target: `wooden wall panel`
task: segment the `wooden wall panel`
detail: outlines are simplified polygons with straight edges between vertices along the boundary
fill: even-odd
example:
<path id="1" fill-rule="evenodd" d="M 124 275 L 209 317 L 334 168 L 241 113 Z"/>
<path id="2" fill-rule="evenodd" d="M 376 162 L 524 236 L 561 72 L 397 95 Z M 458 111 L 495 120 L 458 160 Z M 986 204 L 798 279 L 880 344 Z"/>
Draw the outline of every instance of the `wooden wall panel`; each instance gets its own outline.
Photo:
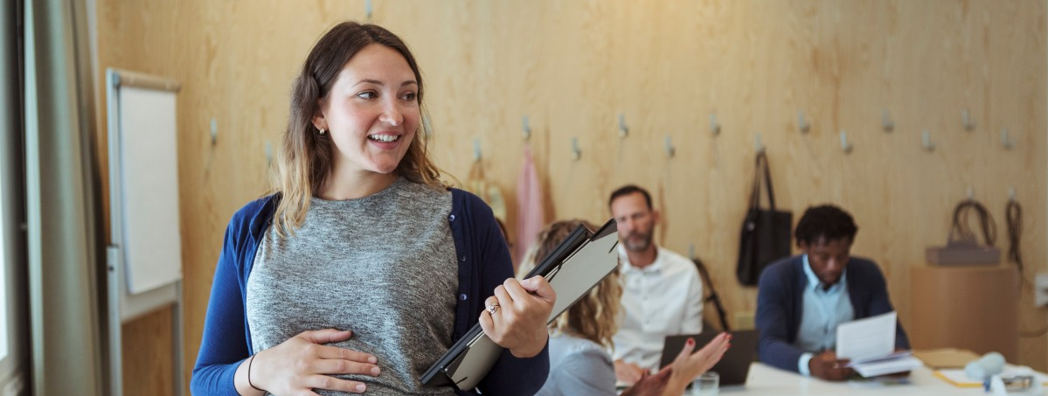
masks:
<path id="1" fill-rule="evenodd" d="M 171 357 L 172 343 L 172 309 L 161 309 L 144 316 L 123 326 L 123 341 L 122 354 L 123 364 L 126 369 L 123 379 L 123 395 L 134 395 L 173 396 L 173 361 Z"/>
<path id="2" fill-rule="evenodd" d="M 474 139 L 480 139 L 486 175 L 504 188 L 510 209 L 515 208 L 514 188 L 522 157 L 521 116 L 529 115 L 534 132 L 530 142 L 552 206 L 551 218 L 607 219 L 606 194 L 624 183 L 638 183 L 652 190 L 665 219 L 656 237 L 663 245 L 686 254 L 690 245 L 707 262 L 732 314 L 755 309 L 756 290 L 739 288 L 733 277 L 739 228 L 749 190 L 755 137 L 759 132 L 772 160 L 778 206 L 794 210 L 795 220 L 810 205 L 831 201 L 853 212 L 861 230 L 852 252 L 876 259 L 888 277 L 891 293 L 904 325 L 909 319 L 910 267 L 923 264 L 923 247 L 945 242 L 952 208 L 970 189 L 994 214 L 1000 235 L 997 246 L 1005 249 L 1003 209 L 1011 186 L 1025 207 L 1023 250 L 1030 273 L 1046 270 L 1048 150 L 1045 118 L 1048 71 L 1044 1 L 996 2 L 987 0 L 803 1 L 474 1 L 374 2 L 373 20 L 401 35 L 417 55 L 427 83 L 427 105 L 434 125 L 433 152 L 439 165 L 463 182 L 471 165 Z M 267 190 L 266 146 L 277 147 L 285 123 L 290 82 L 309 48 L 326 29 L 343 19 L 364 19 L 364 1 L 189 0 L 176 2 L 98 0 L 99 64 L 172 77 L 184 83 L 179 104 L 181 205 L 184 235 L 187 373 L 196 357 L 214 268 L 226 223 L 236 209 Z M 1048 337 L 1021 338 L 1021 363 L 1048 370 Z M 1048 324 L 1044 309 L 1034 309 L 1029 287 L 1022 292 L 1020 329 L 1037 330 Z M 1007 127 L 1016 143 L 1014 150 L 1002 149 L 999 132 Z M 937 148 L 929 153 L 921 147 L 921 131 L 928 129 Z M 622 113 L 631 131 L 625 139 L 617 136 L 617 116 Z M 896 124 L 893 132 L 882 131 L 880 118 L 886 109 Z M 964 131 L 960 113 L 969 108 L 977 128 Z M 839 133 L 844 130 L 854 147 L 850 154 L 840 150 Z M 807 134 L 797 129 L 798 110 L 812 123 Z M 570 140 L 580 141 L 582 160 L 571 160 Z M 668 159 L 663 149 L 666 135 L 675 143 L 676 156 Z M 716 113 L 722 133 L 713 136 L 709 128 L 710 113 Z M 208 140 L 212 118 L 219 130 L 216 144 Z M 101 132 L 105 108 L 99 108 Z"/>

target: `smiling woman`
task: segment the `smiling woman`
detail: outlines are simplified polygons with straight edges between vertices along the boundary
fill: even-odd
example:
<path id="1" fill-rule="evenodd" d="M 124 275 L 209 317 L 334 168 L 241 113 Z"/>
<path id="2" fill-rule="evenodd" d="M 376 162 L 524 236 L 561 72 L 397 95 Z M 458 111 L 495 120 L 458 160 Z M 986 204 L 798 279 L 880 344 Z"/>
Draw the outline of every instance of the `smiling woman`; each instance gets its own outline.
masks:
<path id="1" fill-rule="evenodd" d="M 424 82 L 412 54 L 398 37 L 381 27 L 348 22 L 337 25 L 320 39 L 308 56 L 292 90 L 291 110 L 273 194 L 248 204 L 230 222 L 216 272 L 200 350 L 191 382 L 193 395 L 325 395 L 367 392 L 376 395 L 424 394 L 437 395 L 472 395 L 474 391 L 502 395 L 532 395 L 545 381 L 549 368 L 546 323 L 556 297 L 543 277 L 514 281 L 508 249 L 490 209 L 474 195 L 444 186 L 438 169 L 428 158 L 421 117 Z M 422 388 L 420 374 L 479 321 L 490 338 L 507 350 L 476 389 Z M 499 309 L 484 310 L 486 298 Z"/>

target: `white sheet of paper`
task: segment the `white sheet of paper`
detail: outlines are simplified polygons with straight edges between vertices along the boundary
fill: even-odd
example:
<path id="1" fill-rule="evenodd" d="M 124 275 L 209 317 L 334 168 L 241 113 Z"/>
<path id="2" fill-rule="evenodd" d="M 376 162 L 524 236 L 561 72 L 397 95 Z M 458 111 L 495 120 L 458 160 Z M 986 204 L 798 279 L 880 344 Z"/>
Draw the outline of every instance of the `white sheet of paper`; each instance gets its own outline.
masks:
<path id="1" fill-rule="evenodd" d="M 850 322 L 839 325 L 837 329 L 837 339 L 836 352 L 838 359 L 850 359 L 854 361 L 861 361 L 883 357 L 889 355 L 894 351 L 897 317 L 897 313 L 893 311 L 880 315 Z"/>

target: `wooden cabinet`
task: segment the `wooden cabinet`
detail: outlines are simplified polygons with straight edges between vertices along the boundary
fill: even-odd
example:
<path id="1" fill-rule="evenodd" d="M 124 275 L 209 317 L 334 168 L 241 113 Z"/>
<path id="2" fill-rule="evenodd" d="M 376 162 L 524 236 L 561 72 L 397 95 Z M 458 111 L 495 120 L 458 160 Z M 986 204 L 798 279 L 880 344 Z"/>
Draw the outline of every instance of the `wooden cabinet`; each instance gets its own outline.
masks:
<path id="1" fill-rule="evenodd" d="M 914 266 L 911 273 L 911 324 L 904 323 L 914 349 L 928 349 L 946 347 L 969 349 L 979 354 L 997 351 L 1004 355 L 1008 362 L 1018 362 L 1018 318 L 1020 277 L 1015 266 Z"/>

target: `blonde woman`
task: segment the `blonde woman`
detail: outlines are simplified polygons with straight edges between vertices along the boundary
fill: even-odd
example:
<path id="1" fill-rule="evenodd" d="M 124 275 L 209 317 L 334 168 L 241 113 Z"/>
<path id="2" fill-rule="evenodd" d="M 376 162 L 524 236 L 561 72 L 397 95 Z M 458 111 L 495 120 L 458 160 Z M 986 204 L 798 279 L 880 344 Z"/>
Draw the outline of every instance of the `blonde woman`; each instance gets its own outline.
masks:
<path id="1" fill-rule="evenodd" d="M 419 377 L 478 321 L 487 335 L 506 350 L 476 389 L 487 395 L 531 395 L 542 385 L 548 373 L 546 320 L 556 299 L 552 289 L 541 276 L 517 282 L 513 277 L 510 255 L 490 209 L 474 195 L 445 187 L 427 153 L 421 115 L 424 86 L 416 60 L 400 38 L 382 27 L 346 22 L 333 27 L 314 45 L 293 85 L 289 122 L 279 160 L 276 193 L 249 204 L 232 216 L 216 270 L 198 359 L 190 384 L 195 396 L 338 395 L 363 392 L 372 395 L 475 395 L 474 390 L 423 387 Z"/>
<path id="2" fill-rule="evenodd" d="M 612 338 L 617 328 L 622 290 L 616 270 L 558 318 L 549 328 L 550 375 L 537 396 L 579 395 L 616 396 L 614 366 L 608 350 L 613 347 Z M 692 380 L 713 366 L 730 346 L 730 335 L 725 333 L 718 336 L 698 352 L 693 353 L 696 344 L 690 339 L 672 365 L 654 374 L 646 376 L 621 394 L 629 396 L 680 396 Z M 597 229 L 587 222 L 579 220 L 554 222 L 541 232 L 533 251 L 530 251 L 518 272 L 518 277 L 523 276 L 547 256 L 576 228 L 581 224 L 592 230 Z"/>

